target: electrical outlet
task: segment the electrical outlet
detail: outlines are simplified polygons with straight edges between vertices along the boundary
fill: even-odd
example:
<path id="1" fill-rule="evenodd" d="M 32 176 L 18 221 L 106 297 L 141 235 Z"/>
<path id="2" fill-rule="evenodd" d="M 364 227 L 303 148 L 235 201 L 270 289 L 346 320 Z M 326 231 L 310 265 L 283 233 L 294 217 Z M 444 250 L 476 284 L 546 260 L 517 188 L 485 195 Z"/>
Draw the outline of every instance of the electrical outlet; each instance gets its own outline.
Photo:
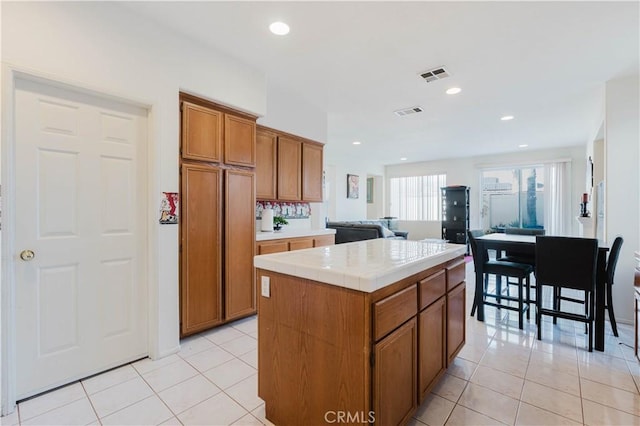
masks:
<path id="1" fill-rule="evenodd" d="M 266 298 L 270 298 L 270 277 L 266 276 L 262 276 L 261 279 L 261 295 Z"/>

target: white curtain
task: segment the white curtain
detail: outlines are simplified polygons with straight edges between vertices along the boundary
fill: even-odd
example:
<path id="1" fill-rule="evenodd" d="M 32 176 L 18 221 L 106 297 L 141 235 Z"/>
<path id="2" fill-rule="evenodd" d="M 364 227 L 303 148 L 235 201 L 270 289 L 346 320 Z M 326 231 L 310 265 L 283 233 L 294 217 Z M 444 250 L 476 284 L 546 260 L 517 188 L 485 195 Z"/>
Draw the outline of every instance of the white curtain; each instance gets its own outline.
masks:
<path id="1" fill-rule="evenodd" d="M 571 174 L 570 167 L 570 162 L 564 162 L 548 163 L 544 165 L 545 176 L 544 205 L 544 222 L 547 235 L 571 235 L 571 228 L 572 208 L 570 178 Z"/>

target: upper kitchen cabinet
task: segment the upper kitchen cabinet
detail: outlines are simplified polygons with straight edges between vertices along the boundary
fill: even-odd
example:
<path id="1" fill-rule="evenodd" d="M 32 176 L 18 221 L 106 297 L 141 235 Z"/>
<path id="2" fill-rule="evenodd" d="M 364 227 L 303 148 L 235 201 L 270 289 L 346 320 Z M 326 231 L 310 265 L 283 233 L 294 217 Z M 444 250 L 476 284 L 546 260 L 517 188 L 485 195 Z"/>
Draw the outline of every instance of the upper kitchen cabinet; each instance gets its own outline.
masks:
<path id="1" fill-rule="evenodd" d="M 301 180 L 302 144 L 300 140 L 280 135 L 278 139 L 277 184 L 277 199 L 285 201 L 299 201 L 302 199 Z"/>
<path id="2" fill-rule="evenodd" d="M 256 135 L 256 199 L 262 200 L 322 202 L 323 144 L 262 126 L 257 126 Z"/>
<path id="3" fill-rule="evenodd" d="M 224 132 L 224 162 L 227 164 L 251 167 L 255 167 L 256 163 L 256 128 L 255 121 L 227 114 L 225 114 L 224 121 L 225 125 Z"/>
<path id="4" fill-rule="evenodd" d="M 302 200 L 312 202 L 322 202 L 322 184 L 323 162 L 323 146 L 319 144 L 303 142 L 302 147 Z"/>
<path id="5" fill-rule="evenodd" d="M 221 162 L 222 158 L 221 150 L 223 131 L 223 113 L 218 111 L 188 102 L 182 102 L 182 140 L 181 153 L 183 158 L 187 159 L 211 162 Z"/>
<path id="6" fill-rule="evenodd" d="M 182 113 L 181 158 L 189 160 L 205 161 L 212 163 L 224 163 L 230 165 L 248 167 L 256 167 L 256 128 L 255 117 L 187 94 L 182 93 L 180 96 L 182 100 L 181 109 Z"/>
<path id="7" fill-rule="evenodd" d="M 277 147 L 278 139 L 277 134 L 271 131 L 258 127 L 256 131 L 256 199 L 275 200 L 277 197 L 276 186 L 277 174 Z"/>

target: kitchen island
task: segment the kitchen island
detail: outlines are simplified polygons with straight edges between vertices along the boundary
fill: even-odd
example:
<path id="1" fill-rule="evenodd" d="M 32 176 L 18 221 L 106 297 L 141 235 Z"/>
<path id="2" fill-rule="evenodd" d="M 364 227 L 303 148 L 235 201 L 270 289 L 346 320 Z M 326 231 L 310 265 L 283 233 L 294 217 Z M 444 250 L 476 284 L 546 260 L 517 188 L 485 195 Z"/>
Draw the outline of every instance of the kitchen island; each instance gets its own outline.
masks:
<path id="1" fill-rule="evenodd" d="M 264 400 L 267 419 L 278 425 L 315 425 L 331 423 L 397 425 L 407 422 L 465 343 L 465 246 L 433 242 L 378 239 L 254 257 L 258 280 L 258 394 Z"/>

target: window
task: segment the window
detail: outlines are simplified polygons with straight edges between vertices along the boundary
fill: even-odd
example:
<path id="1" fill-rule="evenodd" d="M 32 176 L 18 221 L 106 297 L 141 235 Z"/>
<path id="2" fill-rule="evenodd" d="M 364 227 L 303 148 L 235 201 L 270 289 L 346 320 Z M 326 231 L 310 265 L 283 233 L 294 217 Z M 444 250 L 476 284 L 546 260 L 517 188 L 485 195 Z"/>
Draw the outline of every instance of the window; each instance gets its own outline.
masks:
<path id="1" fill-rule="evenodd" d="M 482 171 L 482 223 L 485 230 L 491 229 L 497 231 L 502 230 L 506 227 L 529 228 L 544 228 L 544 192 L 545 188 L 544 181 L 545 174 L 543 166 L 537 165 L 533 166 L 513 167 Z"/>
<path id="2" fill-rule="evenodd" d="M 441 203 L 440 188 L 446 186 L 446 174 L 433 175 L 390 178 L 390 215 L 401 220 L 430 221 L 437 221 L 441 220 L 442 208 Z"/>

